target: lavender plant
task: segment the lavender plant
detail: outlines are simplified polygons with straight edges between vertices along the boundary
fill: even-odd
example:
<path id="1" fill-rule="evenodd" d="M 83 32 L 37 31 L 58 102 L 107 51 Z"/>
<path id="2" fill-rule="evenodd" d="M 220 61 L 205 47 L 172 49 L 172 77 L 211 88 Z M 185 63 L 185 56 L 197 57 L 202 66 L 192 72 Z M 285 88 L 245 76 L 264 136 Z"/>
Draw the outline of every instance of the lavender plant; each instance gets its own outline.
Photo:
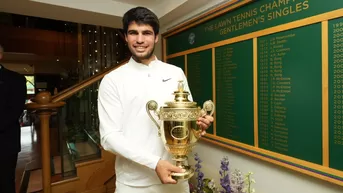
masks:
<path id="1" fill-rule="evenodd" d="M 201 165 L 202 161 L 197 153 L 195 153 L 195 162 L 196 160 L 195 168 L 197 183 L 196 187 L 190 183 L 190 192 L 193 193 L 250 193 L 254 193 L 255 191 L 252 185 L 256 181 L 252 177 L 252 171 L 243 176 L 240 170 L 236 168 L 231 174 L 229 168 L 229 161 L 228 157 L 224 157 L 221 161 L 220 170 L 219 169 L 221 190 L 217 188 L 213 179 L 204 177 L 204 173 L 201 170 L 202 166 Z"/>
<path id="2" fill-rule="evenodd" d="M 202 161 L 196 152 L 195 154 L 195 158 L 194 158 L 196 162 L 195 167 L 195 171 L 197 174 L 196 179 L 197 177 L 197 186 L 196 188 L 198 193 L 202 193 L 203 191 L 203 185 L 204 187 L 203 180 L 204 175 L 203 172 L 199 169 L 201 169 L 201 163 Z"/>
<path id="3" fill-rule="evenodd" d="M 219 192 L 221 193 L 231 193 L 230 179 L 229 166 L 229 162 L 228 157 L 224 157 L 221 161 L 221 164 L 219 172 L 220 176 L 221 176 L 220 180 L 220 184 L 222 187 L 224 189 Z"/>

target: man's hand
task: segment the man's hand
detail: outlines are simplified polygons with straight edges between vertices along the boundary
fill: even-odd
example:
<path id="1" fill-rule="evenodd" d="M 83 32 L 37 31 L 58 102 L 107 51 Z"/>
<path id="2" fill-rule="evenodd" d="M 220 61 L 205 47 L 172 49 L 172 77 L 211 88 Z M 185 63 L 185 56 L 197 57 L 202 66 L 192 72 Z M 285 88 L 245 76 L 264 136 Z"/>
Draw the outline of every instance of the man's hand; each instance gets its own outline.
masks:
<path id="1" fill-rule="evenodd" d="M 179 173 L 183 172 L 183 169 L 179 167 L 173 165 L 167 161 L 165 160 L 159 160 L 158 162 L 155 170 L 158 176 L 163 184 L 176 184 L 177 182 L 176 180 L 172 179 L 171 174 L 173 172 Z"/>
<path id="2" fill-rule="evenodd" d="M 197 120 L 197 125 L 201 128 L 202 132 L 201 135 L 205 135 L 206 133 L 206 129 L 208 129 L 213 121 L 215 119 L 212 116 L 206 115 L 202 117 L 199 117 Z"/>

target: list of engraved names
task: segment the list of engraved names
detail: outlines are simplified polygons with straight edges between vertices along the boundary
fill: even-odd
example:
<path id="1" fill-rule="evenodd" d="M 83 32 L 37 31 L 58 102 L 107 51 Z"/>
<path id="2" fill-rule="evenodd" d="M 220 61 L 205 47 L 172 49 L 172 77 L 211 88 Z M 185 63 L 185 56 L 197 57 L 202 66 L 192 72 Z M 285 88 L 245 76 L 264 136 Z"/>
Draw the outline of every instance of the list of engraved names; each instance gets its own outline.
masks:
<path id="1" fill-rule="evenodd" d="M 331 60 L 333 64 L 332 66 L 333 74 L 331 74 L 332 86 L 333 96 L 332 94 L 333 105 L 331 105 L 331 112 L 333 112 L 333 123 L 331 123 L 333 128 L 333 144 L 342 146 L 343 144 L 343 87 L 343 21 L 335 23 L 331 24 L 332 29 L 330 36 L 332 36 L 331 48 L 332 50 L 332 56 Z"/>
<path id="2" fill-rule="evenodd" d="M 288 152 L 288 145 L 289 131 L 286 123 L 287 115 L 286 117 L 287 107 L 283 104 L 287 100 L 287 96 L 292 92 L 291 84 L 292 80 L 283 74 L 283 69 L 286 63 L 284 63 L 284 59 L 291 50 L 291 48 L 287 47 L 287 43 L 293 39 L 296 35 L 293 33 L 285 35 L 267 38 L 261 38 L 258 42 L 258 62 L 259 82 L 258 86 L 259 94 L 259 108 L 258 106 L 259 121 L 260 147 L 273 150 L 276 150 L 280 152 Z"/>
<path id="3" fill-rule="evenodd" d="M 201 96 L 202 92 L 202 84 L 201 79 L 202 81 L 201 74 L 201 67 L 202 62 L 204 59 L 202 58 L 200 53 L 194 53 L 188 56 L 188 79 L 189 84 L 192 94 L 193 98 L 198 101 Z"/>
<path id="4" fill-rule="evenodd" d="M 254 145 L 253 96 L 253 40 L 248 40 L 226 45 L 215 48 L 215 72 L 216 112 L 216 135 L 222 137 L 234 140 L 249 145 Z"/>
<path id="5" fill-rule="evenodd" d="M 343 164 L 340 158 L 343 154 L 343 89 L 343 18 L 338 18 L 330 21 L 328 26 L 329 30 L 329 35 L 328 33 L 329 41 L 329 105 L 329 162 L 329 166 L 336 169 L 343 170 Z"/>
<path id="6" fill-rule="evenodd" d="M 238 127 L 236 120 L 237 113 L 234 109 L 234 105 L 236 104 L 235 100 L 235 96 L 233 82 L 238 78 L 234 75 L 237 68 L 237 64 L 233 60 L 233 55 L 237 51 L 232 47 L 226 46 L 216 50 L 216 69 L 217 85 L 216 89 L 218 94 L 222 97 L 217 97 L 217 104 L 223 113 L 217 115 L 219 120 L 225 122 L 224 125 L 226 125 L 225 133 L 225 137 L 238 140 L 238 136 L 234 134 Z M 219 133 L 220 136 L 220 130 Z"/>

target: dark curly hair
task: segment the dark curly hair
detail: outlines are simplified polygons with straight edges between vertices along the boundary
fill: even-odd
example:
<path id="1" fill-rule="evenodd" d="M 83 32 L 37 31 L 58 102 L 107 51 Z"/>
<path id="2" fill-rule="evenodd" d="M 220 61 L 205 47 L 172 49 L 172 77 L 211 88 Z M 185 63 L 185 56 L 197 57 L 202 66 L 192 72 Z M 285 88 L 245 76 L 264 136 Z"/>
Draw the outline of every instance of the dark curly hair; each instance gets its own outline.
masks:
<path id="1" fill-rule="evenodd" d="M 145 24 L 149 25 L 153 28 L 155 35 L 155 36 L 159 34 L 159 21 L 157 17 L 153 12 L 148 9 L 144 7 L 136 7 L 131 9 L 125 13 L 122 19 L 124 33 L 127 34 L 128 30 L 128 27 L 131 22 L 135 22 L 139 25 L 141 24 Z"/>

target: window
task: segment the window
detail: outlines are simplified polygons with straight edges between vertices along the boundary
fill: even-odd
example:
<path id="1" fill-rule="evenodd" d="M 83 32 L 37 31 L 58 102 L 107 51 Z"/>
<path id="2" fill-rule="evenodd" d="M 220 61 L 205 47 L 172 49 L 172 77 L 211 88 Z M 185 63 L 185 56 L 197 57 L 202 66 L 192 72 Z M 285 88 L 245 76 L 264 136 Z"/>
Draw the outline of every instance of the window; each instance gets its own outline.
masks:
<path id="1" fill-rule="evenodd" d="M 25 76 L 26 80 L 27 94 L 35 94 L 35 85 L 34 76 Z"/>

